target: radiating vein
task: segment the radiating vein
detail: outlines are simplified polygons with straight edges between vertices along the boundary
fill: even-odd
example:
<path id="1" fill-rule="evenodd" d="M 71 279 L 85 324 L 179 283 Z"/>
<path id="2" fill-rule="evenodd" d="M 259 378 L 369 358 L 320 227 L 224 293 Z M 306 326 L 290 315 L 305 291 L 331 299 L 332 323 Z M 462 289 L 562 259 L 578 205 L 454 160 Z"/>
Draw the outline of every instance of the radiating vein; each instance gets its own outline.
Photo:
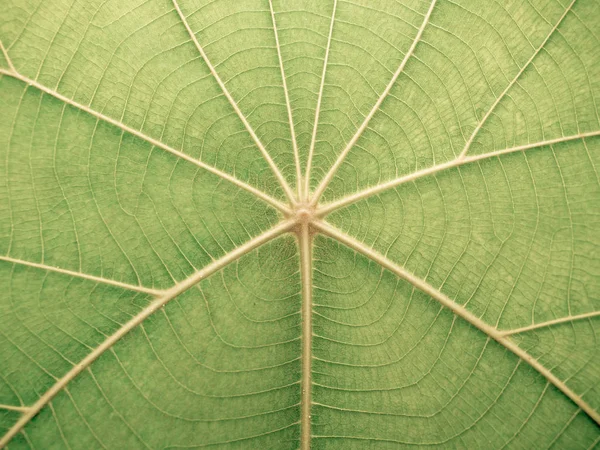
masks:
<path id="1" fill-rule="evenodd" d="M 139 138 L 180 158 L 192 163 L 201 168 L 249 192 L 275 207 L 281 211 L 286 213 L 290 212 L 289 208 L 284 204 L 258 189 L 222 171 L 173 148 L 151 137 L 91 108 L 66 97 L 58 92 L 31 79 L 15 71 L 9 71 L 0 68 L 0 74 L 12 77 L 40 90 L 62 101 L 118 128 Z"/>
<path id="2" fill-rule="evenodd" d="M 359 253 L 363 254 L 375 262 L 411 284 L 431 297 L 476 328 L 502 345 L 526 362 L 535 369 L 564 394 L 568 397 L 595 422 L 600 426 L 600 413 L 595 410 L 576 393 L 531 355 L 517 345 L 500 331 L 486 323 L 465 308 L 431 285 L 364 244 L 323 221 L 314 221 L 313 226 L 326 235 L 338 241 Z"/>
<path id="3" fill-rule="evenodd" d="M 257 146 L 281 185 L 291 203 L 295 203 L 295 198 L 293 193 L 288 184 L 250 124 L 215 69 L 190 26 L 177 1 L 178 0 L 172 0 L 173 5 L 179 16 L 190 37 L 211 73 L 218 84 L 221 90 L 240 119 L 248 132 Z"/>
<path id="4" fill-rule="evenodd" d="M 520 152 L 542 147 L 570 141 L 598 136 L 600 136 L 600 130 L 546 140 L 476 155 L 468 156 L 461 159 L 457 158 L 428 168 L 419 170 L 400 177 L 360 191 L 324 205 L 318 208 L 318 213 L 321 217 L 335 210 L 353 203 L 380 193 L 406 183 L 453 168 L 479 161 L 512 153 Z"/>
<path id="5" fill-rule="evenodd" d="M 405 68 L 407 62 L 413 54 L 418 43 L 421 39 L 423 33 L 429 21 L 437 0 L 432 1 L 420 27 L 411 45 L 390 81 L 354 135 L 340 154 L 313 194 L 311 202 L 313 206 L 317 204 L 320 197 L 333 177 L 335 173 L 344 160 L 346 156 L 361 136 L 372 118 L 379 109 L 381 105 L 391 90 L 399 76 Z"/>
<path id="6" fill-rule="evenodd" d="M 497 106 L 507 93 L 518 80 L 522 74 L 527 68 L 539 53 L 543 49 L 547 42 L 554 33 L 573 6 L 576 0 L 572 0 L 559 19 L 547 35 L 546 37 L 540 45 L 534 52 L 527 62 L 521 68 L 504 90 L 497 98 L 480 121 L 469 138 L 459 156 L 459 158 L 464 158 L 468 152 L 475 138 L 485 123 Z"/>
<path id="7" fill-rule="evenodd" d="M 2 448 L 29 423 L 29 421 L 76 377 L 106 351 L 111 348 L 124 336 L 139 325 L 147 318 L 160 309 L 176 297 L 209 276 L 235 261 L 251 251 L 290 230 L 293 225 L 292 221 L 283 221 L 276 226 L 236 248 L 230 252 L 164 292 L 164 294 L 153 301 L 139 313 L 126 323 L 97 347 L 61 378 L 48 390 L 29 409 L 0 440 L 0 448 Z"/>
<path id="8" fill-rule="evenodd" d="M 301 398 L 301 450 L 310 450 L 311 442 L 311 417 L 312 395 L 312 340 L 313 334 L 312 321 L 312 237 L 310 233 L 308 223 L 303 223 L 299 234 L 301 271 L 302 283 L 302 367 Z"/>
<path id="9" fill-rule="evenodd" d="M 301 199 L 302 191 L 302 173 L 300 163 L 299 151 L 294 126 L 292 110 L 289 95 L 281 51 L 274 9 L 272 0 L 269 0 L 269 4 L 277 52 L 282 80 L 284 94 L 285 98 L 288 117 L 296 170 L 297 201 Z"/>
<path id="10" fill-rule="evenodd" d="M 0 261 L 5 261 L 10 263 L 32 267 L 39 269 L 50 271 L 75 277 L 81 278 L 99 283 L 106 284 L 129 290 L 145 293 L 155 296 L 159 296 L 165 292 L 163 291 L 138 285 L 134 285 L 118 281 L 97 276 L 81 272 L 69 270 L 54 266 L 27 261 L 6 256 L 0 256 Z"/>
<path id="11" fill-rule="evenodd" d="M 583 320 L 600 316 L 600 311 L 594 311 L 586 313 L 563 317 L 526 326 L 514 329 L 500 331 L 501 336 L 507 336 L 539 329 L 544 328 L 550 327 L 554 325 L 570 322 Z"/>
<path id="12" fill-rule="evenodd" d="M 311 226 L 355 251 L 364 255 L 428 295 L 527 363 L 548 380 L 542 395 L 550 383 L 558 389 L 600 426 L 600 415 L 584 400 L 531 355 L 517 345 L 509 336 L 556 325 L 600 316 L 600 311 L 568 316 L 515 329 L 501 330 L 491 326 L 436 288 L 363 243 L 323 221 L 316 221 L 312 224 L 285 221 L 242 245 L 171 288 L 163 291 L 137 286 L 56 267 L 0 256 L 0 260 L 73 276 L 153 295 L 158 297 L 62 377 L 32 406 L 16 406 L 0 404 L 0 408 L 19 412 L 24 414 L 7 434 L 0 438 L 1 449 L 30 422 L 52 399 L 108 349 L 112 348 L 120 339 L 169 302 L 188 289 L 256 248 L 297 227 L 300 256 L 300 266 L 302 289 L 302 321 L 301 388 L 300 447 L 305 450 L 311 449 L 312 372 L 312 308 L 312 266 L 313 262 Z M 298 199 L 316 205 L 342 163 L 364 132 L 396 82 L 420 40 L 437 1 L 432 1 L 414 40 L 393 77 L 367 116 L 310 198 L 310 176 L 337 5 L 334 0 L 306 168 L 303 180 L 298 146 L 293 123 L 293 116 L 285 74 L 273 3 L 269 0 L 269 4 L 285 98 L 296 167 L 297 199 L 282 174 L 214 68 L 191 28 L 177 1 L 172 0 L 174 7 L 193 42 L 220 88 L 258 147 L 294 207 Z M 505 89 L 499 95 L 469 137 L 462 151 L 454 160 L 417 171 L 363 190 L 318 208 L 317 214 L 322 217 L 342 207 L 412 181 L 471 163 L 546 146 L 600 135 L 600 130 L 536 142 L 477 155 L 467 156 L 471 145 L 497 106 L 544 47 L 574 4 L 572 0 L 546 38 Z M 0 73 L 15 78 L 91 115 L 218 176 L 249 192 L 290 216 L 293 209 L 258 189 L 230 175 L 191 157 L 87 106 L 78 103 L 41 84 L 18 73 L 12 63 L 4 46 L 0 43 L 0 48 L 8 63 L 9 70 L 0 68 Z M 274 430 L 244 438 L 228 440 L 220 443 L 231 443 L 266 435 L 278 430 Z M 534 408 L 522 426 L 530 419 Z M 592 446 L 600 442 L 600 436 Z M 375 437 L 374 441 L 386 441 Z"/>
<path id="13" fill-rule="evenodd" d="M 304 199 L 308 201 L 310 188 L 310 174 L 312 166 L 312 162 L 318 127 L 320 113 L 325 81 L 332 38 L 335 20 L 337 5 L 337 0 L 334 0 L 330 23 L 327 43 L 323 62 L 323 66 L 319 90 L 315 112 L 313 127 L 309 149 L 305 176 Z"/>

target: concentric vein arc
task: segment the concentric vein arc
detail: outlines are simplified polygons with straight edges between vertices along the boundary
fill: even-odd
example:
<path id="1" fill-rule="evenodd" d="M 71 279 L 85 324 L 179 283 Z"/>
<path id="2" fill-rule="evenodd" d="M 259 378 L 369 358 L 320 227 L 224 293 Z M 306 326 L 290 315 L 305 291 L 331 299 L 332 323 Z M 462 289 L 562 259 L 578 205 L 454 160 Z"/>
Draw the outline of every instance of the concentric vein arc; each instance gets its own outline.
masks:
<path id="1" fill-rule="evenodd" d="M 372 118 L 379 109 L 381 105 L 393 87 L 396 81 L 404 69 L 408 61 L 414 52 L 417 45 L 421 39 L 423 33 L 429 21 L 437 0 L 432 0 L 428 10 L 424 17 L 423 21 L 412 43 L 396 71 L 375 104 L 362 123 L 354 135 L 340 154 L 315 191 L 312 197 L 311 203 L 313 206 L 317 204 L 320 197 L 349 152 L 364 132 Z"/>
<path id="2" fill-rule="evenodd" d="M 192 163 L 201 168 L 251 193 L 283 212 L 290 214 L 290 209 L 286 205 L 258 189 L 242 181 L 231 175 L 190 156 L 169 146 L 151 137 L 89 107 L 79 103 L 38 82 L 27 77 L 15 71 L 10 71 L 0 68 L 0 74 L 17 79 L 28 85 L 36 88 L 72 106 L 85 112 L 98 119 L 108 123 L 151 144 L 180 158 Z"/>
<path id="3" fill-rule="evenodd" d="M 357 252 L 362 254 L 430 296 L 444 306 L 482 332 L 502 345 L 517 356 L 529 364 L 572 401 L 593 420 L 600 426 L 600 413 L 596 411 L 576 393 L 531 355 L 521 348 L 508 337 L 500 331 L 488 324 L 440 291 L 428 283 L 364 244 L 323 221 L 314 221 L 313 226 L 324 234 L 336 240 Z"/>
<path id="4" fill-rule="evenodd" d="M 189 35 L 205 63 L 225 96 L 257 146 L 284 190 L 290 202 L 294 205 L 295 201 L 294 194 L 280 171 L 252 127 L 218 74 L 190 26 L 177 1 L 178 0 L 172 0 L 173 5 Z"/>
<path id="5" fill-rule="evenodd" d="M 209 276 L 262 245 L 289 231 L 294 224 L 294 221 L 287 220 L 282 222 L 265 232 L 241 245 L 184 280 L 165 291 L 162 296 L 157 298 L 105 340 L 54 384 L 28 409 L 0 440 L 0 448 L 6 446 L 12 438 L 22 430 L 29 422 L 35 416 L 60 392 L 77 376 L 88 367 L 107 350 L 111 348 L 122 338 L 155 312 L 159 310 L 173 299 Z"/>
<path id="6" fill-rule="evenodd" d="M 521 152 L 545 146 L 549 146 L 570 141 L 600 136 L 600 130 L 597 130 L 573 135 L 571 135 L 503 149 L 477 155 L 467 156 L 461 159 L 459 158 L 424 169 L 419 170 L 386 182 L 376 185 L 321 206 L 318 209 L 318 214 L 323 217 L 335 210 L 369 197 L 409 182 L 415 181 L 423 177 L 435 174 L 449 169 L 492 158 L 512 153 Z"/>

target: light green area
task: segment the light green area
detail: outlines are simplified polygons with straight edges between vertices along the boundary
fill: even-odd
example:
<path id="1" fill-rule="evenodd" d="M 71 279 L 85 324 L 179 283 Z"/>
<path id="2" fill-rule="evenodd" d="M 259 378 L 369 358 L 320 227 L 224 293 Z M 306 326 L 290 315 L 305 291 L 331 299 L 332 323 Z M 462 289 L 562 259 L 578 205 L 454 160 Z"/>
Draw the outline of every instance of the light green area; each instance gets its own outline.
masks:
<path id="1" fill-rule="evenodd" d="M 9 441 L 8 449 L 170 449 L 195 448 L 270 449 L 600 449 L 600 424 L 592 417 L 600 408 L 600 12 L 597 0 L 485 2 L 474 0 L 438 0 L 425 24 L 430 0 L 89 0 L 10 0 L 0 8 L 0 421 L 0 440 L 52 386 L 158 297 L 170 299 L 75 376 Z M 464 151 L 472 159 L 347 203 L 323 219 L 358 243 L 352 248 L 313 230 L 312 259 L 300 253 L 300 224 L 251 248 L 246 247 L 293 214 L 276 172 L 294 189 L 306 168 L 317 113 L 318 117 L 310 184 L 314 190 L 359 129 L 405 58 L 406 65 L 324 191 L 320 205 L 453 160 Z M 558 378 L 553 382 L 480 329 L 439 304 L 444 296 L 508 338 Z M 302 340 L 312 335 L 311 416 L 302 417 Z M 381 264 L 399 266 L 440 294 L 428 295 Z M 177 296 L 167 292 L 199 272 L 208 275 Z M 303 327 L 302 304 L 312 301 L 312 330 Z M 294 156 L 282 66 L 298 151 Z M 302 289 L 301 263 L 312 272 L 312 285 Z M 491 152 L 532 144 L 530 149 L 497 155 Z M 274 163 L 272 168 L 251 136 L 253 132 Z M 301 431 L 311 424 L 311 442 L 302 442 Z M 590 405 L 591 415 L 576 405 Z"/>

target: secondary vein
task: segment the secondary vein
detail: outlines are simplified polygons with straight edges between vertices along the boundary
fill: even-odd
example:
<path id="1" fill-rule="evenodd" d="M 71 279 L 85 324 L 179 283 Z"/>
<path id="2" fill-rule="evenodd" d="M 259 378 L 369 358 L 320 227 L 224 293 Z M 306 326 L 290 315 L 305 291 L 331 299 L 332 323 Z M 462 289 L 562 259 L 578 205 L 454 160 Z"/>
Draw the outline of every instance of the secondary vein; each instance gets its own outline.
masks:
<path id="1" fill-rule="evenodd" d="M 552 28 L 540 45 L 537 47 L 532 55 L 502 92 L 497 98 L 477 125 L 459 156 L 459 159 L 464 158 L 468 152 L 475 138 L 487 120 L 491 115 L 497 106 L 507 93 L 518 80 L 527 68 L 539 53 L 543 49 L 547 42 L 557 29 L 573 6 L 576 0 L 572 0 L 563 13 L 557 22 Z"/>
<path id="2" fill-rule="evenodd" d="M 130 290 L 157 296 L 163 293 L 163 291 L 138 285 L 134 285 L 118 281 L 97 276 L 81 272 L 74 271 L 53 266 L 33 262 L 5 256 L 0 256 L 0 261 L 5 261 L 10 263 L 32 267 L 71 276 L 85 279 L 99 283 L 106 284 Z"/>

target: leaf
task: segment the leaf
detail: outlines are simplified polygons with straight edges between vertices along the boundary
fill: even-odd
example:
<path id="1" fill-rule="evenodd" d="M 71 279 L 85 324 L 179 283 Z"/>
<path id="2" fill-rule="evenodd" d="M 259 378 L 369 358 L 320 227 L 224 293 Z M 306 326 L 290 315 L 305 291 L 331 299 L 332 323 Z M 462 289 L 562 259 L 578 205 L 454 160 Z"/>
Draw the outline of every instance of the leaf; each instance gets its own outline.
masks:
<path id="1" fill-rule="evenodd" d="M 596 0 L 489 2 L 469 0 L 396 1 L 322 0 L 163 0 L 123 1 L 8 0 L 0 20 L 0 174 L 0 446 L 12 449 L 179 448 L 546 448 L 591 449 L 600 446 L 600 225 L 600 98 L 600 9 Z"/>

